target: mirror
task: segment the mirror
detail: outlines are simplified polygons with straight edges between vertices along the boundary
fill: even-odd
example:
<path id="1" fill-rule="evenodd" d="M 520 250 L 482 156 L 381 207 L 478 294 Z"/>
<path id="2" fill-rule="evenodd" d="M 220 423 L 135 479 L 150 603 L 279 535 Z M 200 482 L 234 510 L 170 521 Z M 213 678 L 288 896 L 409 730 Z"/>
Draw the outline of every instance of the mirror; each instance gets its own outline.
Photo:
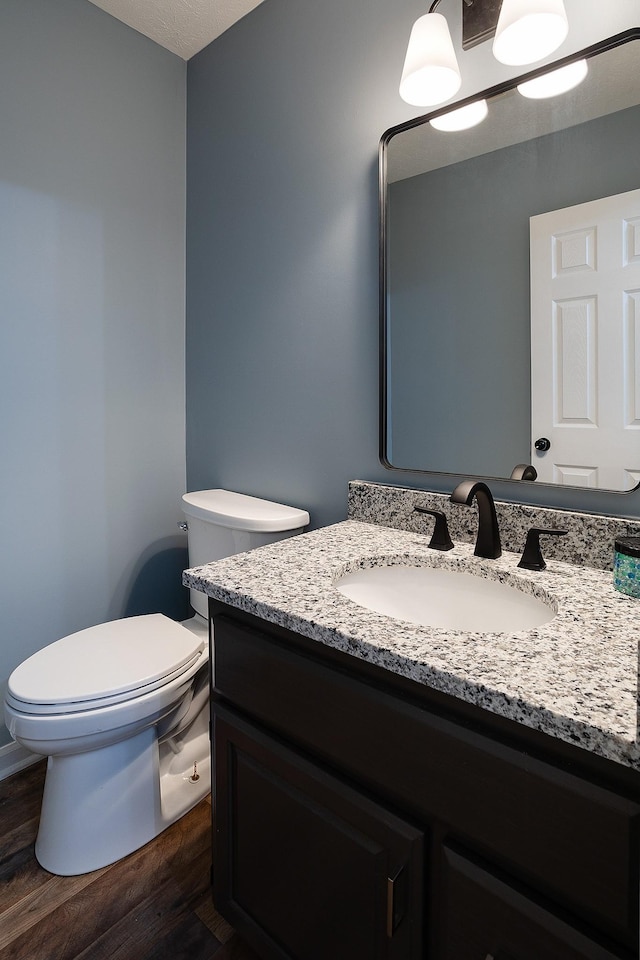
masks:
<path id="1" fill-rule="evenodd" d="M 603 260 L 608 209 L 591 203 L 625 194 L 625 202 L 640 203 L 640 110 L 639 31 L 634 30 L 527 75 L 527 79 L 586 56 L 589 75 L 576 89 L 545 100 L 531 100 L 518 93 L 516 79 L 471 98 L 488 100 L 488 117 L 478 126 L 462 132 L 440 132 L 428 120 L 451 110 L 452 105 L 386 131 L 380 145 L 381 251 L 381 379 L 380 456 L 388 468 L 489 478 L 509 478 L 516 464 L 532 463 L 540 482 L 628 491 L 640 483 L 640 209 L 625 206 L 614 234 L 621 237 L 624 267 L 611 302 L 590 281 Z M 543 275 L 571 274 L 582 286 L 540 289 L 530 239 L 542 224 Z M 570 426 L 588 448 L 585 454 L 562 448 Z M 622 448 L 622 464 L 612 468 L 612 444 Z M 612 366 L 601 367 L 605 353 L 615 354 Z M 540 355 L 540 322 L 548 353 Z M 607 407 L 616 429 L 603 423 Z"/>

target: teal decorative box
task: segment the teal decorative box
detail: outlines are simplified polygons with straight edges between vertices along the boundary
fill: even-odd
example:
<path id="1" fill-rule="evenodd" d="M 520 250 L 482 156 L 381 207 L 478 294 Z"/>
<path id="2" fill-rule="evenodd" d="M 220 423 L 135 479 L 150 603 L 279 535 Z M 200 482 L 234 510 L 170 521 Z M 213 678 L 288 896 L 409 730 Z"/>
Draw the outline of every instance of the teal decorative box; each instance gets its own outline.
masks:
<path id="1" fill-rule="evenodd" d="M 640 598 L 640 537 L 629 536 L 615 539 L 615 552 L 613 576 L 615 589 L 634 598 Z"/>

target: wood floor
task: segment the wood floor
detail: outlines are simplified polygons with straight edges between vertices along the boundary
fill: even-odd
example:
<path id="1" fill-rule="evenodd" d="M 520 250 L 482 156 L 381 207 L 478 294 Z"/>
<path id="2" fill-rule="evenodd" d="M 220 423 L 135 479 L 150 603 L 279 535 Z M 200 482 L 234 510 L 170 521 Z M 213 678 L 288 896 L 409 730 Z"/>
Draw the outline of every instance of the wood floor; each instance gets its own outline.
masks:
<path id="1" fill-rule="evenodd" d="M 188 960 L 259 960 L 213 909 L 210 892 L 210 802 L 206 800 L 148 845 L 118 863 L 80 877 L 55 877 L 41 868 L 33 856 L 45 770 L 44 761 L 0 783 L 0 960 Z"/>

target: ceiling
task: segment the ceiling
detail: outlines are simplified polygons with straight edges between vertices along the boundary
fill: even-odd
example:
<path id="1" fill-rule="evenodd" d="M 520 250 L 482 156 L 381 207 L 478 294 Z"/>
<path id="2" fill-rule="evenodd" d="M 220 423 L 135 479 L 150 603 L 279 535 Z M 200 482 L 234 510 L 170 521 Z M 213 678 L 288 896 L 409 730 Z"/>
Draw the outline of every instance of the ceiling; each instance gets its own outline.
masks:
<path id="1" fill-rule="evenodd" d="M 263 0 L 90 0 L 93 4 L 180 57 L 187 60 L 202 49 L 232 25 L 260 4 Z"/>

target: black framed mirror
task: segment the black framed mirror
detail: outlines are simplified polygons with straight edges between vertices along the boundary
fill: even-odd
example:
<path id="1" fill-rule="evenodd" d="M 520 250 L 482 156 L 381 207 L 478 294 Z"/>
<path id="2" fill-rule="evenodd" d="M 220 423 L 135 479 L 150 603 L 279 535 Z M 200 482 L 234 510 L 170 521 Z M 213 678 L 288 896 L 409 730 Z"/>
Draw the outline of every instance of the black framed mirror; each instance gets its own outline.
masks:
<path id="1" fill-rule="evenodd" d="M 508 480 L 517 464 L 532 463 L 540 482 L 623 492 L 640 484 L 640 208 L 640 103 L 640 29 L 634 29 L 515 79 L 386 131 L 380 142 L 380 459 L 389 469 Z M 517 85 L 583 59 L 588 63 L 587 77 L 579 86 L 561 95 L 541 100 L 521 96 Z M 610 254 L 604 246 L 613 200 L 621 195 L 626 203 L 612 232 L 620 236 L 623 272 L 606 295 L 595 279 Z M 429 122 L 481 98 L 488 102 L 487 118 L 478 126 L 461 132 L 441 132 Z M 561 286 L 546 285 L 547 275 Z"/>

